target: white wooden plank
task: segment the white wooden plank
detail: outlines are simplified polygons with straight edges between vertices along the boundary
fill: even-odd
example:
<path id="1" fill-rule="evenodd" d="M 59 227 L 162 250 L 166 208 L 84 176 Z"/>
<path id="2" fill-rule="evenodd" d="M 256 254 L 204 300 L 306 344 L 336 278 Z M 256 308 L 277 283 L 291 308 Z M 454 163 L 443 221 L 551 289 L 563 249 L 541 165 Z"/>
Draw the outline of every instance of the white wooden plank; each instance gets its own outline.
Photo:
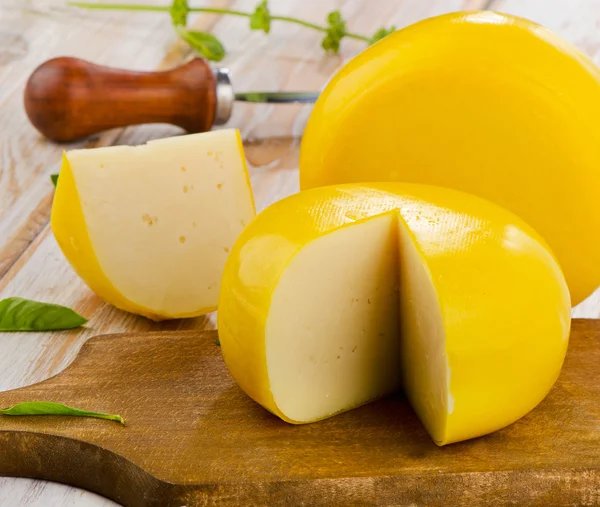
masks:
<path id="1" fill-rule="evenodd" d="M 28 122 L 23 106 L 23 89 L 28 76 L 42 62 L 52 57 L 66 55 L 90 59 L 99 63 L 136 68 L 152 69 L 162 60 L 167 46 L 175 39 L 167 20 L 148 13 L 98 12 L 82 14 L 80 10 L 66 8 L 63 0 L 4 0 L 0 13 L 0 40 L 11 44 L 0 48 L 0 277 L 5 272 L 39 231 L 48 218 L 53 188 L 48 179 L 48 174 L 57 170 L 57 165 L 63 146 L 50 143 L 41 137 Z M 110 133 L 91 141 L 95 144 L 110 144 L 116 133 Z"/>
<path id="2" fill-rule="evenodd" d="M 75 507 L 79 506 L 94 507 L 118 507 L 116 503 L 90 492 L 60 484 L 30 479 L 24 479 L 4 478 L 0 477 L 0 507 Z"/>

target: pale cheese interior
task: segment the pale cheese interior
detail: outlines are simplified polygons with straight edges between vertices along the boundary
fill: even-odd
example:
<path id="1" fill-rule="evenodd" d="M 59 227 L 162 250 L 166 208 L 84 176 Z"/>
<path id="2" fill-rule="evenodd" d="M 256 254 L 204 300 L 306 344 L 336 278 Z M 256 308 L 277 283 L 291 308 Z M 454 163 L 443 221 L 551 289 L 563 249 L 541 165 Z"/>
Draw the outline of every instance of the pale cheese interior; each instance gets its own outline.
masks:
<path id="1" fill-rule="evenodd" d="M 400 317 L 400 350 L 402 381 L 403 388 L 413 408 L 431 436 L 437 443 L 441 443 L 445 436 L 447 414 L 452 412 L 453 402 L 449 387 L 450 372 L 446 352 L 445 333 L 439 301 L 428 269 L 416 246 L 408 227 L 400 219 L 399 228 L 399 289 Z"/>
<path id="2" fill-rule="evenodd" d="M 397 236 L 392 215 L 386 215 L 335 231 L 308 244 L 291 262 L 282 276 L 274 292 L 267 322 L 266 339 L 267 361 L 270 383 L 275 402 L 281 411 L 292 420 L 300 422 L 316 420 L 370 401 L 396 389 L 400 381 L 397 305 Z"/>
<path id="3" fill-rule="evenodd" d="M 243 228 L 255 216 L 254 206 L 238 132 L 233 129 L 153 141 L 138 147 L 118 147 L 71 151 L 68 156 L 79 195 L 89 237 L 100 266 L 106 276 L 124 297 L 157 313 L 178 316 L 210 311 L 216 307 L 222 270 L 230 249 Z"/>
<path id="4" fill-rule="evenodd" d="M 296 422 L 314 421 L 368 402 L 394 391 L 400 384 L 400 374 L 404 371 L 406 390 L 413 402 L 418 414 L 435 437 L 443 431 L 448 394 L 444 333 L 439 305 L 429 275 L 404 223 L 393 214 L 386 214 L 341 228 L 309 243 L 293 259 L 285 270 L 273 294 L 266 329 L 266 351 L 268 375 L 274 402 L 286 417 Z"/>

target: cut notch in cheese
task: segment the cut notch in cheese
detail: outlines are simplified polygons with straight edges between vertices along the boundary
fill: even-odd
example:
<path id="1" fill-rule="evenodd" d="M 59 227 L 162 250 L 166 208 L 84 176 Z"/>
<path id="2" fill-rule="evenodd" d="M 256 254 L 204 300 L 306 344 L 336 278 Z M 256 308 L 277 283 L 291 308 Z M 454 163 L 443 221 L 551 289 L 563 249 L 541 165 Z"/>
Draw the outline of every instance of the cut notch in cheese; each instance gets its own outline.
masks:
<path id="1" fill-rule="evenodd" d="M 195 316 L 216 309 L 223 267 L 234 242 L 247 223 L 254 217 L 255 210 L 239 133 L 234 129 L 152 141 L 140 147 L 116 147 L 71 151 L 66 154 L 57 187 L 52 216 L 52 227 L 58 242 L 70 263 L 87 284 L 102 298 L 123 309 L 157 319 Z"/>
<path id="2" fill-rule="evenodd" d="M 313 241 L 294 256 L 274 290 L 265 331 L 267 368 L 274 401 L 280 411 L 296 422 L 312 422 L 368 402 L 392 392 L 400 386 L 400 377 L 415 410 L 435 441 L 444 441 L 445 415 L 452 410 L 453 401 L 449 386 L 444 325 L 436 293 L 427 266 L 405 222 L 395 213 L 387 213 L 335 231 Z M 311 294 L 299 299 L 298 294 Z"/>

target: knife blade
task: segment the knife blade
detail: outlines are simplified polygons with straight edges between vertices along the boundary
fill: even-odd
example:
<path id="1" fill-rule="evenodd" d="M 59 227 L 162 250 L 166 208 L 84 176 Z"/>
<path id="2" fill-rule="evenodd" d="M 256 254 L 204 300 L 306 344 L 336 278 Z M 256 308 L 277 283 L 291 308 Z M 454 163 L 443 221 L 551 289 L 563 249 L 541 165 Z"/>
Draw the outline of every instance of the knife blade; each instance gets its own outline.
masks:
<path id="1" fill-rule="evenodd" d="M 320 93 L 316 92 L 240 92 L 234 94 L 235 100 L 254 103 L 314 103 L 317 99 Z"/>

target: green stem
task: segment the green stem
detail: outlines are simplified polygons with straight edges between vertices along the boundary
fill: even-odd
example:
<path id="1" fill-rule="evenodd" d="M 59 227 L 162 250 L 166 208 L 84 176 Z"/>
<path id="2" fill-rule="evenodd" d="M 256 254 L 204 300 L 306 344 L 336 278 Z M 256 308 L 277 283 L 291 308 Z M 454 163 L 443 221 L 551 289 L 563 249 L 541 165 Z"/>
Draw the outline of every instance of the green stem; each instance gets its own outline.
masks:
<path id="1" fill-rule="evenodd" d="M 66 2 L 70 6 L 88 9 L 105 10 L 147 11 L 158 12 L 170 12 L 170 7 L 160 6 L 129 4 L 105 4 L 81 2 Z M 190 8 L 189 12 L 207 13 L 225 15 L 230 15 L 250 18 L 252 13 L 235 10 L 214 8 L 197 8 Z M 276 21 L 281 21 L 296 24 L 322 32 L 326 32 L 328 28 L 303 20 L 286 16 L 271 16 L 271 20 Z M 369 37 L 354 33 L 348 32 L 344 34 L 346 37 L 366 42 L 370 42 Z"/>
<path id="2" fill-rule="evenodd" d="M 252 15 L 246 12 L 234 10 L 227 9 L 211 8 L 190 8 L 189 11 L 192 12 L 198 12 L 218 14 L 229 15 L 240 16 L 245 17 L 249 17 Z"/>
<path id="3" fill-rule="evenodd" d="M 68 6 L 88 9 L 103 10 L 114 10 L 137 11 L 170 12 L 170 7 L 164 6 L 143 5 L 133 4 L 105 4 L 81 2 L 67 2 Z M 246 17 L 250 17 L 251 14 L 242 11 L 214 8 L 190 8 L 188 12 L 201 12 L 217 14 L 225 14 Z"/>
<path id="4" fill-rule="evenodd" d="M 348 38 L 353 38 L 351 39 L 360 40 L 369 43 L 372 41 L 369 37 L 358 34 L 353 33 L 345 32 L 344 36 Z"/>
<path id="5" fill-rule="evenodd" d="M 300 19 L 284 16 L 271 16 L 271 20 L 283 21 L 285 22 L 294 23 L 306 27 L 322 32 L 326 32 L 326 28 L 316 24 L 305 21 Z"/>
<path id="6" fill-rule="evenodd" d="M 326 32 L 327 28 L 316 24 L 299 19 L 291 17 L 283 16 L 271 16 L 271 20 L 275 21 L 282 21 L 297 24 L 309 28 L 322 32 Z M 346 32 L 344 35 L 347 37 L 368 42 L 371 40 L 368 37 L 358 34 Z"/>

